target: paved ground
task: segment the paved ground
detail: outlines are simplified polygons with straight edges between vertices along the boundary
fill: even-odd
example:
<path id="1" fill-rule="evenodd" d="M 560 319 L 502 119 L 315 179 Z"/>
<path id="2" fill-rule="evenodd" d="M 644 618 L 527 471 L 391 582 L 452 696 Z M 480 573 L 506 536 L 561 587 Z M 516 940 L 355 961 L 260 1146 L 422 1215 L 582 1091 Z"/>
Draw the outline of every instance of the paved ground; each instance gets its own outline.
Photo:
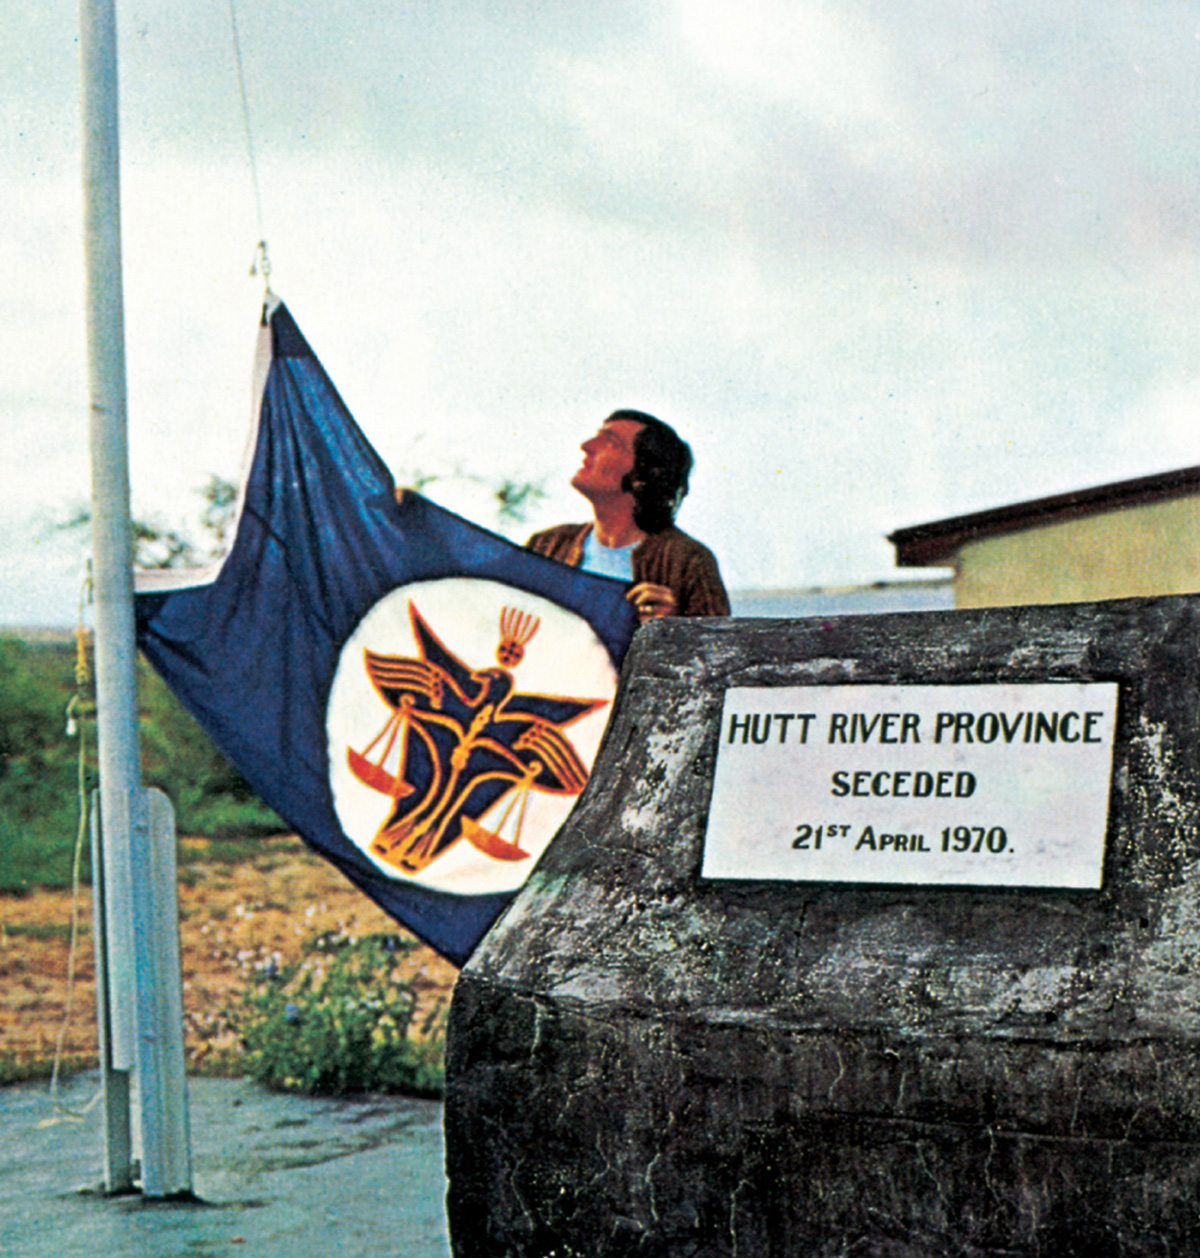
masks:
<path id="1" fill-rule="evenodd" d="M 45 1084 L 0 1087 L 0 1253 L 32 1258 L 225 1258 L 450 1258 L 444 1214 L 443 1153 L 440 1104 L 396 1098 L 338 1101 L 279 1096 L 244 1080 L 189 1080 L 194 1187 L 203 1204 L 147 1203 L 139 1197 L 106 1198 L 89 1191 L 100 1183 L 103 1151 L 98 1100 L 98 1076 L 88 1073 L 62 1085 L 55 1104 Z"/>

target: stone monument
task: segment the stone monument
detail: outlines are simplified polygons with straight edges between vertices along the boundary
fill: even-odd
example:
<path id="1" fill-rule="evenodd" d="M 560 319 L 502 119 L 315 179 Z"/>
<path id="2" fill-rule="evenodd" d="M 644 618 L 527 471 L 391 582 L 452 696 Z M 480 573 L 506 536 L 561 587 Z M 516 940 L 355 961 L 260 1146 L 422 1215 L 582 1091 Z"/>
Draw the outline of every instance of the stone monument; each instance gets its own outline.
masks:
<path id="1" fill-rule="evenodd" d="M 1200 598 L 791 621 L 671 620 L 644 627 L 628 656 L 615 712 L 583 797 L 524 889 L 461 974 L 452 1004 L 445 1113 L 451 1232 L 456 1258 L 681 1256 L 931 1258 L 942 1255 L 1181 1255 L 1200 1252 Z"/>

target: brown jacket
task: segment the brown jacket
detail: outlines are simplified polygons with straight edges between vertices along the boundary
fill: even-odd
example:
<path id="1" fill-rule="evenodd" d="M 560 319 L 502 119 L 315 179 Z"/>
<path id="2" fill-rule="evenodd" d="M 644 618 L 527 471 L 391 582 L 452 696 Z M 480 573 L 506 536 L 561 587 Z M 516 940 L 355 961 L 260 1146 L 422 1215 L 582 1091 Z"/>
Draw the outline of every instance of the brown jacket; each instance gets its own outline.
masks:
<path id="1" fill-rule="evenodd" d="M 731 610 L 715 557 L 705 546 L 672 525 L 660 533 L 647 535 L 631 553 L 634 583 L 643 581 L 668 587 L 676 598 L 676 614 L 684 616 L 727 616 Z M 580 565 L 586 536 L 593 527 L 590 523 L 561 525 L 535 534 L 525 543 L 528 549 L 572 566 Z"/>

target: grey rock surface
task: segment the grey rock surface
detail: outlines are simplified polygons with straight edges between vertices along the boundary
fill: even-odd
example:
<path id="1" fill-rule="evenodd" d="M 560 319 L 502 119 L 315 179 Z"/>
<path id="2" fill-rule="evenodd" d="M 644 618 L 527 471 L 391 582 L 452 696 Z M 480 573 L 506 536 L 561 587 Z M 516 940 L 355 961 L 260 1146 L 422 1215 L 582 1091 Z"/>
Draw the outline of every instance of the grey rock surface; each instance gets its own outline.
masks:
<path id="1" fill-rule="evenodd" d="M 1200 1253 L 1200 746 L 1200 600 L 1176 598 L 1068 606 L 793 621 L 665 621 L 641 630 L 628 659 L 617 707 L 586 793 L 524 889 L 460 976 L 452 1008 L 445 1117 L 451 1234 L 457 1258 L 588 1255 L 734 1256 L 1144 1255 Z M 711 882 L 698 878 L 723 694 L 732 685 L 1116 681 L 1120 689 L 1103 888 L 1098 892 Z"/>

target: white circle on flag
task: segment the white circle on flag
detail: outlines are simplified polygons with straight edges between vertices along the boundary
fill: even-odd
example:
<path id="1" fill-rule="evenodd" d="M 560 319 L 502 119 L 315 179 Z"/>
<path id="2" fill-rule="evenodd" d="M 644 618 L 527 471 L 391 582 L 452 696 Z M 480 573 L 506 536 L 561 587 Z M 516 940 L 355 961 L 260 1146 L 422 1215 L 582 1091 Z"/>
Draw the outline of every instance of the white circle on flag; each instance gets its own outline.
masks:
<path id="1" fill-rule="evenodd" d="M 414 608 L 445 649 L 471 670 L 498 669 L 497 650 L 502 638 L 501 620 L 506 608 L 526 615 L 525 632 L 536 617 L 538 623 L 519 662 L 508 666 L 516 695 L 537 695 L 603 703 L 560 729 L 589 773 L 611 710 L 618 677 L 606 649 L 586 620 L 548 600 L 496 581 L 459 577 L 412 583 L 391 591 L 371 608 L 342 647 L 330 692 L 326 719 L 332 800 L 343 831 L 375 864 L 394 880 L 459 894 L 496 893 L 518 889 L 574 805 L 577 795 L 530 789 L 523 803 L 515 786 L 477 821 L 529 855 L 521 859 L 500 859 L 461 837 L 415 873 L 405 872 L 371 847 L 392 813 L 396 799 L 364 780 L 364 759 L 393 770 L 403 736 L 393 737 L 388 764 L 388 732 L 396 730 L 396 711 L 377 690 L 367 669 L 365 652 L 418 662 L 409 670 L 420 675 L 423 653 L 414 632 L 410 608 Z"/>

